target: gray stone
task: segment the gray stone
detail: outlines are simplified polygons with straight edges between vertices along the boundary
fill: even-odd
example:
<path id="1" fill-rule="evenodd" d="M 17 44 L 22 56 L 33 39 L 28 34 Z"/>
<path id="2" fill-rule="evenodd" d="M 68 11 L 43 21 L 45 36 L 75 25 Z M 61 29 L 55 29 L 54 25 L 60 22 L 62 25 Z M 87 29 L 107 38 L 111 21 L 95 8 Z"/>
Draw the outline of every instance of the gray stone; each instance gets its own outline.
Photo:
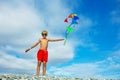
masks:
<path id="1" fill-rule="evenodd" d="M 0 75 L 0 80 L 120 80 L 120 79 L 106 79 L 100 78 L 102 79 L 98 78 L 100 79 L 92 78 L 83 78 L 85 79 L 81 78 L 70 77 L 66 77 L 52 76 L 48 76 L 50 75 L 44 76 L 39 76 L 39 77 L 31 75 L 13 75 L 4 74 Z"/>

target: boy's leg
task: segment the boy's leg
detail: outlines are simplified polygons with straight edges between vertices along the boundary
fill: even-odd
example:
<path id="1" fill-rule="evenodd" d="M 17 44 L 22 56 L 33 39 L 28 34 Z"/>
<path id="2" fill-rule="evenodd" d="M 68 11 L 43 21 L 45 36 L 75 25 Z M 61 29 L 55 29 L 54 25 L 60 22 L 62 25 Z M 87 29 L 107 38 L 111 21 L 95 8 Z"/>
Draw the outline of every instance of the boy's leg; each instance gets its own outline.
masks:
<path id="1" fill-rule="evenodd" d="M 43 75 L 46 75 L 46 62 L 44 60 L 43 65 Z"/>
<path id="2" fill-rule="evenodd" d="M 39 76 L 40 72 L 41 61 L 38 61 L 36 72 L 36 75 Z"/>

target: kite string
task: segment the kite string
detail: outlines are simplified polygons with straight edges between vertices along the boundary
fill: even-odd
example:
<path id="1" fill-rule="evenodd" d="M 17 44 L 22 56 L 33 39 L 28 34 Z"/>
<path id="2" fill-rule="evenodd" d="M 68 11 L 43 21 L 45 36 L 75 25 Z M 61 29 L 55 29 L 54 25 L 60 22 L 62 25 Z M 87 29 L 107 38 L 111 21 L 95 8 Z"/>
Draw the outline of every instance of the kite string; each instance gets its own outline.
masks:
<path id="1" fill-rule="evenodd" d="M 69 35 L 71 32 L 68 32 L 66 35 L 66 40 L 65 38 L 64 45 L 65 45 Z"/>
<path id="2" fill-rule="evenodd" d="M 64 46 L 65 45 L 68 38 L 68 34 L 67 33 L 66 38 L 64 42 Z"/>

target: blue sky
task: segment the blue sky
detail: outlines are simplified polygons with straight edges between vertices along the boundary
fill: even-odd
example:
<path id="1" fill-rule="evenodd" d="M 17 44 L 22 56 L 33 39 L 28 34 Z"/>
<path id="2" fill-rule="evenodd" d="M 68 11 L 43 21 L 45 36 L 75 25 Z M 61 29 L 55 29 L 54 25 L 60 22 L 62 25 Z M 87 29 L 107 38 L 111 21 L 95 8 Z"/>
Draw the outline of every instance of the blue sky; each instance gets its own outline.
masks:
<path id="1" fill-rule="evenodd" d="M 70 13 L 74 13 L 78 14 L 79 18 L 80 25 L 77 25 L 77 26 L 74 32 L 70 34 L 70 36 L 65 46 L 64 47 L 63 42 L 49 43 L 49 49 L 48 47 L 49 55 L 49 61 L 47 67 L 47 73 L 52 75 L 67 76 L 87 77 L 110 78 L 120 78 L 120 26 L 120 0 L 64 0 L 10 0 L 12 1 L 6 0 L 0 0 L 0 38 L 1 36 L 0 43 L 0 73 L 15 73 L 19 74 L 20 73 L 24 74 L 28 73 L 33 74 L 35 73 L 37 61 L 36 60 L 36 55 L 37 51 L 39 48 L 39 46 L 32 50 L 26 54 L 24 52 L 25 49 L 29 47 L 41 37 L 40 32 L 45 29 L 49 32 L 49 37 L 52 38 L 60 38 L 65 37 L 66 26 L 67 24 L 63 22 L 65 21 L 64 20 Z"/>

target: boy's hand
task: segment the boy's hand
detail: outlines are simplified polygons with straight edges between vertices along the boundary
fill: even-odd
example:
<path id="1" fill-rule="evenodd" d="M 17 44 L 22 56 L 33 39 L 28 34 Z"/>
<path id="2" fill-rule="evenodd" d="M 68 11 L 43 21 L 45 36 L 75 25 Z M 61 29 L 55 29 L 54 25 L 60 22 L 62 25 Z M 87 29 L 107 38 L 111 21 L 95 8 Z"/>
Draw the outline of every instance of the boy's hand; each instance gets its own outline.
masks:
<path id="1" fill-rule="evenodd" d="M 31 49 L 29 48 L 24 51 L 27 52 Z"/>

